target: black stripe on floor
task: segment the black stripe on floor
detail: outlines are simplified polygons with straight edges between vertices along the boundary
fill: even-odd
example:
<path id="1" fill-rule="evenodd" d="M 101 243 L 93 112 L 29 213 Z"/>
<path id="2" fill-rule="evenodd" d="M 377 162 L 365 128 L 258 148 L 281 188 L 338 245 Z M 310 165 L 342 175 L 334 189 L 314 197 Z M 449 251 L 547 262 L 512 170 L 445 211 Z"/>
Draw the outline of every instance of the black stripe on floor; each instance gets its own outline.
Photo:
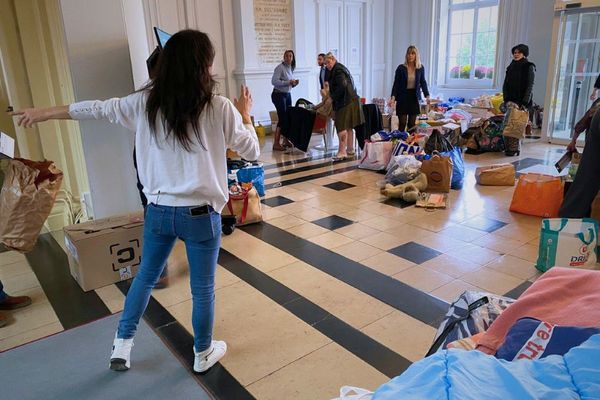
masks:
<path id="1" fill-rule="evenodd" d="M 290 160 L 264 166 L 264 170 L 276 169 L 282 167 L 291 165 L 295 165 L 310 161 L 323 159 L 332 157 L 336 152 L 328 152 L 322 154 L 310 156 L 303 158 L 294 160 Z"/>
<path id="2" fill-rule="evenodd" d="M 219 363 L 215 364 L 210 370 L 202 374 L 193 373 L 192 367 L 194 362 L 193 346 L 194 342 L 193 336 L 155 299 L 151 297 L 144 315 L 144 319 L 161 339 L 182 362 L 200 385 L 217 399 L 232 399 L 249 400 L 256 399 Z M 126 295 L 132 281 L 118 282 L 116 285 L 124 295 Z"/>
<path id="3" fill-rule="evenodd" d="M 410 366 L 410 361 L 353 327 L 274 279 L 226 251 L 221 249 L 219 256 L 219 264 L 302 320 L 382 373 L 390 377 L 397 376 Z"/>
<path id="4" fill-rule="evenodd" d="M 110 311 L 95 291 L 84 292 L 70 273 L 67 255 L 51 235 L 47 233 L 39 236 L 38 240 L 33 250 L 25 255 L 30 265 L 64 329 L 70 329 L 80 325 L 85 324 L 110 315 Z"/>
<path id="5" fill-rule="evenodd" d="M 437 298 L 395 279 L 306 240 L 291 234 L 286 231 L 266 223 L 245 226 L 241 228 L 246 232 L 275 247 L 359 290 L 437 329 L 448 309 L 449 304 Z"/>
<path id="6" fill-rule="evenodd" d="M 506 297 L 517 299 L 532 285 L 532 283 L 528 281 L 524 281 L 523 283 L 506 293 L 503 295 Z"/>
<path id="7" fill-rule="evenodd" d="M 332 170 L 310 175 L 305 176 L 291 179 L 273 183 L 265 184 L 266 189 L 272 189 L 304 182 L 311 180 L 333 175 L 354 170 L 358 167 L 355 165 L 346 167 Z"/>
<path id="8" fill-rule="evenodd" d="M 329 161 L 322 163 L 314 164 L 300 167 L 292 169 L 284 170 L 279 171 L 264 175 L 266 180 L 267 179 L 282 176 L 290 175 L 295 173 L 304 172 L 334 165 L 333 161 L 329 160 Z M 335 165 L 355 161 L 355 158 L 348 158 L 348 159 L 341 161 L 336 162 Z"/>

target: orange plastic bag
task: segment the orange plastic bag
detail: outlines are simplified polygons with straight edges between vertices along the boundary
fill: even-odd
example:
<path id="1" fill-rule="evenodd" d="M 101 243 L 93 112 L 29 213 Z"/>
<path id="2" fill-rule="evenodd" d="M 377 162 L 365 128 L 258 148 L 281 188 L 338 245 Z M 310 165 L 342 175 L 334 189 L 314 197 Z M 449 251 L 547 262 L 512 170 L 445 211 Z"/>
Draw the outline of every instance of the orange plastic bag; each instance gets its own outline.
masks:
<path id="1" fill-rule="evenodd" d="M 532 173 L 528 173 L 520 176 L 514 193 L 510 207 L 510 211 L 516 212 L 528 215 L 550 218 L 558 217 L 558 212 L 563 200 L 563 184 L 560 178 L 548 175 Z"/>

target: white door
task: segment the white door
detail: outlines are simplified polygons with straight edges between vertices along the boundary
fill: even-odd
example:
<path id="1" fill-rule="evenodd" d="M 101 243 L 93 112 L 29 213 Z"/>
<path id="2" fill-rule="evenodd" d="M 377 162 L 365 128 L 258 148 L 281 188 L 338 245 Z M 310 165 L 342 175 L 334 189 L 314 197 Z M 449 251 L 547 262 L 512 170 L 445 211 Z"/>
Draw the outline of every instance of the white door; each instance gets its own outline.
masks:
<path id="1" fill-rule="evenodd" d="M 571 139 L 574 125 L 584 114 L 593 102 L 590 98 L 591 91 L 600 72 L 600 10 L 596 9 L 590 10 L 584 10 L 561 13 L 560 20 L 556 63 L 557 71 L 553 84 L 552 100 L 548 124 L 548 137 L 552 143 L 564 144 Z M 581 134 L 580 142 L 585 138 Z"/>

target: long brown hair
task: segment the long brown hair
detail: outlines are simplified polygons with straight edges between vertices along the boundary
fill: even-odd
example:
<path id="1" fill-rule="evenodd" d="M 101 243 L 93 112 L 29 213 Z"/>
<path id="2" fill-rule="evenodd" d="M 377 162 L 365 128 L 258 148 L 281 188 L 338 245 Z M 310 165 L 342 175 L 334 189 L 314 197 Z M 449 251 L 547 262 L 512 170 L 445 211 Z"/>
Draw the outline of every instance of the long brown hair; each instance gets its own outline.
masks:
<path id="1" fill-rule="evenodd" d="M 155 77 L 146 87 L 149 91 L 146 107 L 147 116 L 152 136 L 156 139 L 156 123 L 159 115 L 166 135 L 165 140 L 171 138 L 187 151 L 191 153 L 193 142 L 188 130 L 190 125 L 202 148 L 206 149 L 200 137 L 199 124 L 199 118 L 204 109 L 210 107 L 216 82 L 210 72 L 215 55 L 215 50 L 209 38 L 205 33 L 194 30 L 182 30 L 171 37 L 166 44 L 160 55 Z"/>

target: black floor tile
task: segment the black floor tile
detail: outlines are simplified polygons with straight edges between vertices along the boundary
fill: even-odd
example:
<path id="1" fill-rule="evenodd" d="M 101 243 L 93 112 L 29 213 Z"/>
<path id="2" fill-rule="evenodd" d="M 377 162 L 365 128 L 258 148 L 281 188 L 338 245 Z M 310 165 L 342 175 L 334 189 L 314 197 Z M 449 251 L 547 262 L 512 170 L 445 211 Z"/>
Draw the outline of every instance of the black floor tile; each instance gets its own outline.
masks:
<path id="1" fill-rule="evenodd" d="M 324 185 L 323 186 L 331 189 L 339 191 L 355 187 L 355 185 L 340 181 L 338 181 L 330 184 Z"/>
<path id="2" fill-rule="evenodd" d="M 261 200 L 262 203 L 270 207 L 275 207 L 293 203 L 294 201 L 285 197 L 281 196 L 277 196 L 273 197 Z"/>
<path id="3" fill-rule="evenodd" d="M 412 262 L 416 264 L 420 264 L 430 260 L 442 254 L 442 253 L 423 245 L 413 242 L 409 242 L 395 248 L 388 250 L 388 252 L 403 258 Z"/>
<path id="4" fill-rule="evenodd" d="M 110 310 L 94 290 L 84 292 L 70 273 L 67 255 L 50 233 L 40 235 L 34 249 L 26 254 L 26 258 L 64 329 L 70 329 L 110 315 Z"/>
<path id="5" fill-rule="evenodd" d="M 437 329 L 449 307 L 447 303 L 439 299 L 397 280 L 311 242 L 300 238 L 267 223 L 243 226 L 240 229 L 318 269 L 339 280 L 417 319 Z"/>
<path id="6" fill-rule="evenodd" d="M 353 221 L 336 215 L 325 217 L 311 222 L 313 223 L 327 229 L 333 230 L 341 228 L 350 225 L 354 223 Z"/>
<path id="7" fill-rule="evenodd" d="M 387 200 L 383 201 L 383 205 L 384 204 L 399 208 L 403 208 L 401 209 L 408 207 L 413 206 L 416 204 L 413 202 L 407 202 L 402 199 L 398 198 L 388 198 Z"/>
<path id="8" fill-rule="evenodd" d="M 245 281 L 259 291 L 314 328 L 382 373 L 390 377 L 397 376 L 409 367 L 412 362 L 355 328 L 331 314 L 319 306 L 262 272 L 222 249 L 219 255 L 219 264 L 232 273 Z M 253 278 L 248 280 L 248 276 Z"/>
<path id="9" fill-rule="evenodd" d="M 483 231 L 490 233 L 495 231 L 507 225 L 505 222 L 500 221 L 493 219 L 480 216 L 469 220 L 462 224 L 471 228 Z"/>
<path id="10" fill-rule="evenodd" d="M 526 281 L 521 284 L 515 288 L 503 295 L 506 297 L 517 299 L 532 285 L 532 283 L 528 281 Z"/>

